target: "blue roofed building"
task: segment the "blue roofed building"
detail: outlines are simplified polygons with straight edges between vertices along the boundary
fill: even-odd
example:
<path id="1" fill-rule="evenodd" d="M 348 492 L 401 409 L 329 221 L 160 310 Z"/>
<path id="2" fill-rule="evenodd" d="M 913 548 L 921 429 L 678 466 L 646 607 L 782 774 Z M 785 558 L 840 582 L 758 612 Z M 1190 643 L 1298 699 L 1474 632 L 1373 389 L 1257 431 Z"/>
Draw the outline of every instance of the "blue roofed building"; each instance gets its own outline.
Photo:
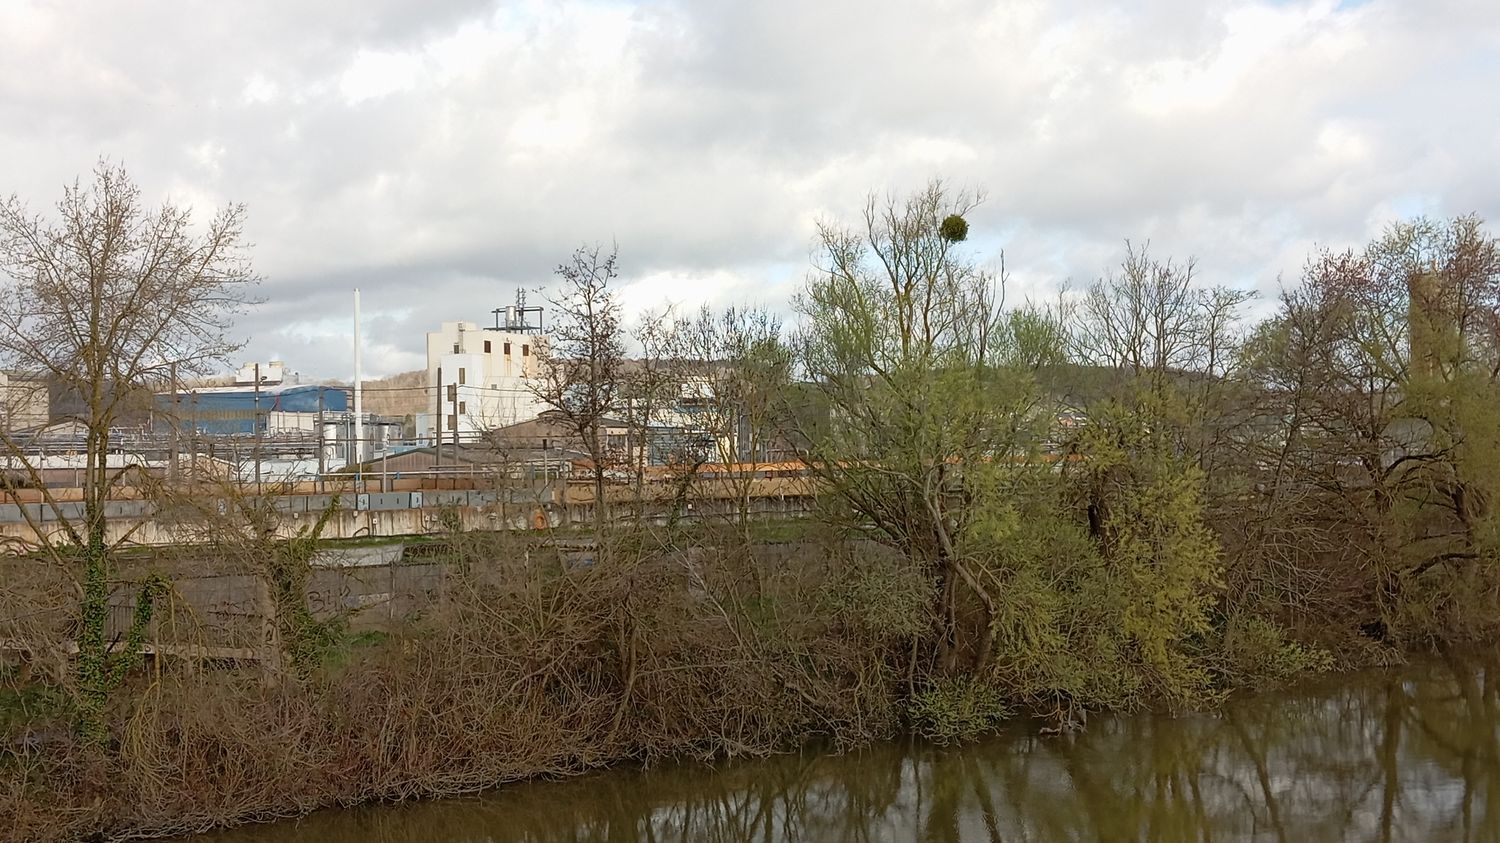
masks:
<path id="1" fill-rule="evenodd" d="M 252 386 L 206 387 L 156 395 L 154 401 L 155 416 L 163 425 L 206 435 L 234 436 L 276 432 L 278 421 L 291 413 L 311 418 L 319 414 L 343 414 L 350 410 L 349 388 L 314 384 L 264 385 L 258 391 Z"/>

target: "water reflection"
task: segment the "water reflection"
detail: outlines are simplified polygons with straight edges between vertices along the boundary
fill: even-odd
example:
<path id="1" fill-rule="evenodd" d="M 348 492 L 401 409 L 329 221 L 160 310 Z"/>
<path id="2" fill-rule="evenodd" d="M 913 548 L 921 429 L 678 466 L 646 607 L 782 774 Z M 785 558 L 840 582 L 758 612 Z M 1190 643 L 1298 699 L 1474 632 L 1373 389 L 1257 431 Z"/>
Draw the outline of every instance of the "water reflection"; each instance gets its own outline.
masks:
<path id="1" fill-rule="evenodd" d="M 303 841 L 440 841 L 444 843 L 550 843 L 847 841 L 1169 841 L 1260 840 L 1461 841 L 1500 840 L 1500 819 L 1492 809 L 1500 782 L 1497 736 L 1500 670 L 1474 660 L 1449 659 L 1387 673 L 1337 678 L 1324 687 L 1238 701 L 1218 715 L 1095 717 L 1086 733 L 1068 739 L 1012 735 L 952 750 L 892 744 L 842 756 L 792 756 L 718 766 L 676 765 L 506 788 L 483 798 L 320 814 L 296 823 L 250 828 L 215 836 L 216 843 L 291 843 Z"/>

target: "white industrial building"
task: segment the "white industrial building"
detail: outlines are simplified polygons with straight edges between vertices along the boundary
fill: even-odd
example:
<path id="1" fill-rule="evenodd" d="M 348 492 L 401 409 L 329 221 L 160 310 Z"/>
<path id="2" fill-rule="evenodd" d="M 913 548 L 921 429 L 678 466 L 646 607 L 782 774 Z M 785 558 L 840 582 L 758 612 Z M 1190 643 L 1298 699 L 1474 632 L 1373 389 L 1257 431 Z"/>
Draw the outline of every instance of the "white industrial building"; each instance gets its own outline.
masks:
<path id="1" fill-rule="evenodd" d="M 418 419 L 418 436 L 432 436 L 432 416 L 437 413 L 441 435 L 469 440 L 481 433 L 537 417 L 546 407 L 534 396 L 530 380 L 539 373 L 538 352 L 546 340 L 539 325 L 528 324 L 528 314 L 540 314 L 540 308 L 526 308 L 523 299 L 518 305 L 497 310 L 495 327 L 484 327 L 468 321 L 443 322 L 439 330 L 427 333 L 427 381 L 431 394 L 438 396 L 433 410 Z"/>

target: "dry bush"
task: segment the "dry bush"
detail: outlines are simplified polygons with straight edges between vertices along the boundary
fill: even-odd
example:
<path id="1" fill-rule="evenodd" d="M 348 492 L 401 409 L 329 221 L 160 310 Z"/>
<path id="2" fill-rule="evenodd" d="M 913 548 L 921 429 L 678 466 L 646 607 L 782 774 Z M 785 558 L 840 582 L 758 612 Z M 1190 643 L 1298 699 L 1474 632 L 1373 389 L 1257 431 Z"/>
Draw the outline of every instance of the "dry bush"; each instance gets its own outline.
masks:
<path id="1" fill-rule="evenodd" d="M 10 668 L 0 686 L 17 688 L 30 681 L 33 675 L 61 684 L 69 680 L 66 644 L 72 637 L 79 611 L 78 586 L 57 564 L 45 561 L 38 557 L 0 558 L 0 648 L 0 663 Z"/>
<path id="2" fill-rule="evenodd" d="M 637 536 L 595 553 L 591 564 L 523 538 L 455 540 L 441 598 L 374 645 L 346 645 L 313 676 L 268 683 L 256 668 L 170 665 L 134 676 L 127 702 L 112 712 L 114 749 L 95 755 L 70 741 L 10 751 L 1 764 L 28 769 L 28 786 L 0 791 L 0 826 L 25 839 L 61 839 L 92 831 L 109 837 L 197 830 L 235 822 L 300 813 L 324 806 L 464 793 L 524 777 L 571 774 L 619 761 L 770 753 L 818 736 L 850 744 L 893 732 L 906 641 L 875 642 L 856 625 L 853 610 L 830 610 L 830 596 L 867 577 L 872 557 L 807 544 L 760 547 L 703 541 L 686 548 L 664 546 L 653 536 Z"/>

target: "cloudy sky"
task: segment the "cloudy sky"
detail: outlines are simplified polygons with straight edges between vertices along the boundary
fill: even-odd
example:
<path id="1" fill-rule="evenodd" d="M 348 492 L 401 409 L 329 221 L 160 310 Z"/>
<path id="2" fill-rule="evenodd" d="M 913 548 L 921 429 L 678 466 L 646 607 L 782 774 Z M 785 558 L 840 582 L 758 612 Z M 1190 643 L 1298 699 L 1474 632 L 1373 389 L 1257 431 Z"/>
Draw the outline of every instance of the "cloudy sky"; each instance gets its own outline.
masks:
<path id="1" fill-rule="evenodd" d="M 869 190 L 907 192 L 935 176 L 986 189 L 989 199 L 971 218 L 974 248 L 983 260 L 1007 259 L 1014 298 L 1087 282 L 1121 257 L 1124 239 L 1150 240 L 1157 255 L 1196 256 L 1204 280 L 1254 288 L 1269 296 L 1295 277 L 1310 247 L 1359 243 L 1399 216 L 1471 212 L 1500 221 L 1500 10 L 1495 0 L 1016 2 L 840 0 L 663 0 L 659 2 L 487 2 L 483 0 L 274 0 L 83 2 L 0 0 L 0 187 L 44 208 L 101 155 L 124 163 L 148 194 L 208 210 L 228 200 L 246 203 L 265 304 L 239 324 L 249 360 L 277 358 L 312 376 L 350 374 L 350 290 L 364 289 L 368 372 L 379 375 L 423 366 L 423 333 L 445 319 L 489 320 L 488 311 L 549 282 L 552 268 L 582 241 L 619 242 L 626 306 L 760 303 L 782 309 L 808 270 L 816 218 L 849 218 Z"/>

